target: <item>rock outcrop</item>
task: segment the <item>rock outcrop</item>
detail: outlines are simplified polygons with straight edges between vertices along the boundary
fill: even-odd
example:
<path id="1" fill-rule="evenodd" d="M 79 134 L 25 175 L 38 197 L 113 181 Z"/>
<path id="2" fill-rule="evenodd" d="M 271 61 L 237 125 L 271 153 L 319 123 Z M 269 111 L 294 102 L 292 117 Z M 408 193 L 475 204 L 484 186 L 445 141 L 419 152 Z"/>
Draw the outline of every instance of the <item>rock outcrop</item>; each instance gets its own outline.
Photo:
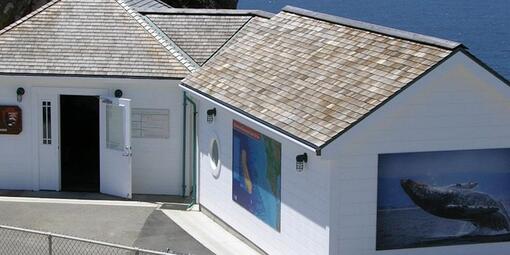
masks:
<path id="1" fill-rule="evenodd" d="M 0 0 L 0 29 L 8 25 L 26 15 L 50 1 L 51 0 Z"/>

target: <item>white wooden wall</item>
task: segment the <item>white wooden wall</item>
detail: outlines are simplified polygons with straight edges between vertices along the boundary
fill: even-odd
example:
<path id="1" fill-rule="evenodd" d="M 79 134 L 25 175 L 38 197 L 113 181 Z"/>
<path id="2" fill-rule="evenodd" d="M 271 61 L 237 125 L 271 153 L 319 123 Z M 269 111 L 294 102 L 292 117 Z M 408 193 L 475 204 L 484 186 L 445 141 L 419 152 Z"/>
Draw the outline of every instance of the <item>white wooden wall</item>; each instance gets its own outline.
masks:
<path id="1" fill-rule="evenodd" d="M 328 244 L 329 232 L 329 167 L 327 162 L 318 160 L 313 152 L 256 123 L 238 115 L 218 105 L 214 105 L 207 100 L 195 98 L 199 103 L 198 123 L 200 170 L 199 202 L 217 216 L 269 254 L 327 254 L 329 248 Z M 232 200 L 232 119 L 234 119 L 276 140 L 282 144 L 281 206 L 281 233 L 275 230 L 263 222 Z M 210 139 L 216 136 L 219 140 L 220 148 L 221 172 L 217 179 L 212 175 L 209 154 Z M 309 166 L 304 172 L 298 173 L 295 168 L 295 156 L 305 152 L 309 153 Z M 217 117 L 213 124 L 206 123 L 206 110 L 216 106 L 217 112 Z"/>
<path id="2" fill-rule="evenodd" d="M 151 139 L 133 138 L 133 192 L 148 194 L 167 194 L 180 195 L 182 186 L 181 154 L 182 136 L 182 93 L 178 87 L 179 80 L 153 80 L 92 78 L 42 77 L 0 76 L 0 105 L 10 104 L 17 105 L 16 98 L 16 88 L 25 87 L 26 93 L 20 106 L 23 111 L 23 132 L 16 136 L 0 135 L 0 189 L 10 189 L 37 190 L 39 177 L 38 172 L 37 150 L 33 140 L 35 125 L 40 123 L 33 123 L 32 87 L 46 87 L 61 88 L 71 93 L 76 89 L 107 88 L 112 97 L 114 89 L 122 89 L 126 98 L 132 98 L 132 108 L 153 108 L 170 109 L 170 139 Z"/>
<path id="3" fill-rule="evenodd" d="M 0 135 L 0 189 L 23 189 L 32 190 L 32 168 L 34 163 L 33 156 L 32 135 L 33 129 L 31 125 L 32 115 L 32 106 L 30 98 L 28 98 L 29 89 L 25 88 L 26 94 L 21 104 L 16 101 L 16 90 L 21 84 L 15 79 L 6 79 L 0 77 L 0 105 L 18 105 L 22 110 L 22 114 L 23 130 L 21 134 L 17 135 Z"/>
<path id="4" fill-rule="evenodd" d="M 330 145 L 324 152 L 324 159 L 332 159 L 331 198 L 331 254 L 352 255 L 397 254 L 450 254 L 467 255 L 486 254 L 503 255 L 509 253 L 510 243 L 498 243 L 382 251 L 375 251 L 376 241 L 376 218 L 377 200 L 378 154 L 386 153 L 455 150 L 493 148 L 510 148 L 510 87 L 498 80 L 469 59 L 462 53 L 458 53 L 445 63 L 395 98 Z"/>

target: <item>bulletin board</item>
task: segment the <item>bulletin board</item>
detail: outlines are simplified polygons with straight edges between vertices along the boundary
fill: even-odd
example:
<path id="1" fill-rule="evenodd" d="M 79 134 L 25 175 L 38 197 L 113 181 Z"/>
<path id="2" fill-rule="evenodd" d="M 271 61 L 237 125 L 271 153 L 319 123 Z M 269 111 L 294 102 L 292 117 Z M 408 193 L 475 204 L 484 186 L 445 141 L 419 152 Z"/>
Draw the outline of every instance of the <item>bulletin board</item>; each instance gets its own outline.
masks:
<path id="1" fill-rule="evenodd" d="M 17 106 L 0 106 L 0 135 L 16 135 L 21 133 L 22 129 L 22 110 Z"/>

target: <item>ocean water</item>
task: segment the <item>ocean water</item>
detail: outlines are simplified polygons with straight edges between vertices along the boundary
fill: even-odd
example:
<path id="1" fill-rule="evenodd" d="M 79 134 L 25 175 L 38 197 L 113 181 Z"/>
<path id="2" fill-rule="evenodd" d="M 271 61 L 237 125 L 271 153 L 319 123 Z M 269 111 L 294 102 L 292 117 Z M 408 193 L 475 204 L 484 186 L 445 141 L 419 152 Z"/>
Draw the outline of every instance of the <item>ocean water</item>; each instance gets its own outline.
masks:
<path id="1" fill-rule="evenodd" d="M 377 217 L 377 233 L 376 250 L 382 250 L 426 247 L 467 244 L 498 242 L 505 242 L 510 241 L 510 233 L 497 233 L 485 235 L 476 235 L 470 234 L 475 228 L 473 225 L 465 221 L 445 219 L 431 215 L 419 208 L 410 208 L 408 209 L 400 209 L 378 210 Z M 505 207 L 510 208 L 508 202 Z"/>
<path id="2" fill-rule="evenodd" d="M 313 0 L 239 0 L 238 9 L 260 9 L 276 13 L 285 5 L 289 5 L 349 18 L 410 31 L 460 42 L 467 46 L 471 52 L 504 77 L 510 80 L 510 0 L 492 0 L 488 1 L 474 0 Z"/>

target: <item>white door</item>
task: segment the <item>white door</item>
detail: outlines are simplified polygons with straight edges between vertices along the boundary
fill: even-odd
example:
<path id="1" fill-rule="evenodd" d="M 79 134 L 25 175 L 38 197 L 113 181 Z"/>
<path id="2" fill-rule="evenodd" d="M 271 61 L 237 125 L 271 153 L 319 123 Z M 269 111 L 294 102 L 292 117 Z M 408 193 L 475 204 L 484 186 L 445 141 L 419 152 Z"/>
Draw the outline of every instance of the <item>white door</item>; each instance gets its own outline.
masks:
<path id="1" fill-rule="evenodd" d="M 35 105 L 37 120 L 38 141 L 39 163 L 38 175 L 39 179 L 39 190 L 60 190 L 59 171 L 59 141 L 58 136 L 59 132 L 58 113 L 58 98 L 56 94 L 46 93 L 39 92 L 37 98 L 37 104 Z"/>
<path id="2" fill-rule="evenodd" d="M 130 99 L 119 98 L 101 97 L 100 102 L 100 192 L 111 195 L 128 198 L 132 197 L 132 174 L 131 129 L 130 120 L 131 116 Z"/>

